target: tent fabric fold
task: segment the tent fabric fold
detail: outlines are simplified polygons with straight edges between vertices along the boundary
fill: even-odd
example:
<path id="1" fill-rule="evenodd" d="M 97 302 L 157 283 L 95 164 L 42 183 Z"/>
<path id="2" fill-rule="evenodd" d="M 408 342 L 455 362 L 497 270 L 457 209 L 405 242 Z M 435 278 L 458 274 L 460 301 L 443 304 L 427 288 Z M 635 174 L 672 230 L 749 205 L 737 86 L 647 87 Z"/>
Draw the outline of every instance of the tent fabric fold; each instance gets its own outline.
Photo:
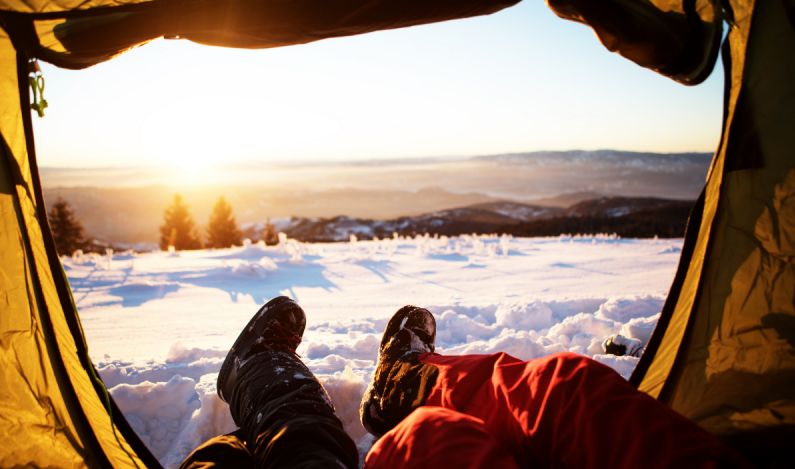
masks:
<path id="1" fill-rule="evenodd" d="M 216 46 L 255 49 L 269 48 L 303 44 L 329 38 L 355 35 L 494 13 L 515 4 L 520 0 L 297 0 L 292 1 L 278 0 L 157 0 L 111 9 L 82 10 L 47 16 L 6 14 L 6 22 L 24 41 L 24 46 L 32 55 L 64 68 L 80 69 L 108 60 L 128 50 L 160 37 L 178 37 L 202 44 Z"/>
<path id="2" fill-rule="evenodd" d="M 678 8 L 662 8 L 655 2 L 632 0 L 589 1 L 585 0 L 548 0 L 549 7 L 561 18 L 589 25 L 606 48 L 617 53 L 641 66 L 654 70 L 685 85 L 695 85 L 704 81 L 711 72 L 716 60 L 723 29 L 719 16 L 719 6 L 707 0 L 689 0 L 667 3 Z"/>
<path id="3" fill-rule="evenodd" d="M 654 335 L 659 344 L 653 356 L 644 356 L 632 379 L 640 388 L 757 459 L 765 459 L 764 450 L 776 450 L 792 455 L 795 418 L 795 314 L 795 204 L 795 137 L 791 130 L 795 124 L 795 33 L 786 13 L 790 0 L 761 2 L 747 1 L 730 3 L 735 27 L 728 33 L 725 58 L 727 99 L 722 137 L 707 182 L 702 220 L 692 257 L 679 268 L 687 273 L 677 296 L 670 295 L 664 311 L 670 311 L 666 327 L 655 330 Z"/>
<path id="4" fill-rule="evenodd" d="M 655 331 L 629 382 L 728 442 L 763 467 L 795 459 L 795 243 L 795 70 L 795 0 L 546 0 L 557 16 L 590 26 L 607 49 L 686 86 L 701 83 L 711 72 L 722 48 L 726 84 L 723 129 L 705 187 L 691 215 L 679 267 Z M 36 58 L 65 68 L 82 69 L 105 61 L 166 35 L 214 46 L 260 49 L 302 44 L 320 40 L 495 13 L 514 4 L 519 0 L 86 0 L 0 0 L 0 291 L 0 466 L 158 468 L 159 464 L 124 419 L 96 373 L 88 353 L 77 311 L 49 229 L 36 162 L 27 80 L 27 61 Z M 724 21 L 730 26 L 721 49 Z"/>

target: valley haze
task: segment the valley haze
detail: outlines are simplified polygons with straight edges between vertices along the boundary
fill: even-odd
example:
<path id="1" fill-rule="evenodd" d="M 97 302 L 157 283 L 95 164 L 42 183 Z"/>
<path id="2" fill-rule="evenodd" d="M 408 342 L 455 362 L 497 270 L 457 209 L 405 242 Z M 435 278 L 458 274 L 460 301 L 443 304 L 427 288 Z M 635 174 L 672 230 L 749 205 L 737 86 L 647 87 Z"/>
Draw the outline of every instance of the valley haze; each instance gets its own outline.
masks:
<path id="1" fill-rule="evenodd" d="M 89 236 L 109 243 L 144 246 L 156 243 L 164 209 L 170 204 L 176 192 L 183 196 L 200 228 L 206 225 L 213 203 L 222 195 L 232 204 L 238 224 L 244 227 L 263 223 L 267 219 L 283 219 L 291 217 L 328 218 L 339 216 L 384 220 L 501 201 L 562 209 L 582 201 L 602 197 L 653 197 L 666 199 L 695 200 L 702 189 L 712 158 L 712 153 L 655 153 L 608 150 L 576 151 L 548 151 L 469 157 L 429 158 L 327 163 L 249 163 L 183 170 L 168 167 L 110 168 L 40 168 L 46 202 L 50 206 L 58 196 L 67 199 Z"/>

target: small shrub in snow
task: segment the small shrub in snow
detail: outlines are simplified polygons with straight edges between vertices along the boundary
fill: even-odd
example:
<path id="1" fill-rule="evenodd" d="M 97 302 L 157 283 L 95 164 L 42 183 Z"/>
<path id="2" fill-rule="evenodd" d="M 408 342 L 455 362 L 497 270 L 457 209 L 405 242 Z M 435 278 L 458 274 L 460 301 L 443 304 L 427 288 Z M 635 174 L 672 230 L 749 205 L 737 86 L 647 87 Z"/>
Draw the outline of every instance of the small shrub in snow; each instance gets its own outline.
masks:
<path id="1" fill-rule="evenodd" d="M 507 235 L 503 235 L 500 239 L 500 245 L 502 252 L 502 256 L 507 256 L 510 248 L 510 241 Z"/>
<path id="2" fill-rule="evenodd" d="M 297 240 L 291 239 L 287 242 L 286 248 L 286 252 L 291 255 L 290 261 L 293 263 L 303 263 L 304 261 L 302 254 L 302 250 L 301 245 Z"/>
<path id="3" fill-rule="evenodd" d="M 376 254 L 379 250 L 379 243 L 377 238 L 374 238 L 372 242 L 370 243 L 369 248 L 369 258 L 372 259 L 374 258 Z"/>

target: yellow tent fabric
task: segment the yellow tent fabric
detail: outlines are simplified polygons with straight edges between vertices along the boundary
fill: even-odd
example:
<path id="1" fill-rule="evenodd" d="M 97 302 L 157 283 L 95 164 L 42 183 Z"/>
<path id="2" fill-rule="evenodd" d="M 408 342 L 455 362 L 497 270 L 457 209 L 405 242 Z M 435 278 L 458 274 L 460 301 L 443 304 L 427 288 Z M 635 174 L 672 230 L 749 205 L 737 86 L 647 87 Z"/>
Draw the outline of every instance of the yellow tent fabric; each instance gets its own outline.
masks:
<path id="1" fill-rule="evenodd" d="M 722 47 L 727 82 L 723 133 L 704 190 L 692 214 L 679 267 L 661 318 L 630 382 L 732 444 L 760 464 L 782 462 L 795 442 L 795 131 L 795 0 L 546 0 L 560 17 L 590 25 L 606 48 L 685 85 L 700 84 L 711 72 L 720 48 L 724 19 L 732 26 Z M 3 163 L 0 184 L 0 467 L 156 467 L 160 466 L 124 420 L 96 374 L 87 352 L 78 316 L 50 234 L 36 166 L 27 85 L 28 59 L 37 58 L 74 70 L 102 62 L 158 37 L 171 36 L 217 46 L 263 48 L 300 44 L 323 39 L 492 13 L 519 0 L 87 0 L 0 0 L 0 157 Z"/>
<path id="2" fill-rule="evenodd" d="M 795 245 L 795 212 L 792 200 L 795 195 L 795 72 L 795 30 L 791 17 L 793 2 L 785 1 L 739 2 L 733 7 L 737 28 L 730 32 L 731 66 L 728 72 L 730 94 L 722 142 L 708 179 L 705 208 L 699 238 L 706 240 L 697 247 L 672 318 L 683 330 L 681 341 L 664 340 L 657 353 L 675 355 L 667 379 L 661 380 L 666 366 L 651 366 L 640 388 L 658 393 L 661 400 L 712 432 L 744 447 L 762 448 L 779 445 L 795 446 Z"/>
<path id="3" fill-rule="evenodd" d="M 0 58 L 3 64 L 0 81 L 3 91 L 16 91 L 17 101 L 4 99 L 0 122 L 3 139 L 2 146 L 3 169 L 0 181 L 0 210 L 3 226 L 0 236 L 2 295 L 0 303 L 0 374 L 3 380 L 0 389 L 0 437 L 5 450 L 0 452 L 0 467 L 30 466 L 37 467 L 107 467 L 109 458 L 115 459 L 117 467 L 143 467 L 143 463 L 134 456 L 122 435 L 112 428 L 107 409 L 95 389 L 91 374 L 85 369 L 75 339 L 82 340 L 82 335 L 74 335 L 66 319 L 64 306 L 51 269 L 55 266 L 60 269 L 59 259 L 45 245 L 41 221 L 43 210 L 40 187 L 31 171 L 33 157 L 27 151 L 27 136 L 22 109 L 27 113 L 27 59 L 20 60 L 6 35 L 0 37 Z M 21 89 L 26 92 L 20 95 L 19 77 L 25 80 Z M 25 68 L 21 75 L 16 72 L 20 66 Z"/>
<path id="4" fill-rule="evenodd" d="M 668 0 L 595 2 L 611 5 L 601 9 L 592 2 L 576 0 L 548 0 L 551 7 L 562 17 L 590 24 L 604 45 L 641 65 L 688 85 L 698 83 L 712 67 L 708 60 L 717 51 L 717 28 L 705 23 L 724 18 L 732 25 L 723 48 L 726 83 L 723 133 L 703 193 L 691 216 L 680 266 L 657 328 L 630 382 L 738 448 L 758 464 L 795 464 L 795 264 L 795 50 L 795 3 L 791 0 L 672 1 Z"/>

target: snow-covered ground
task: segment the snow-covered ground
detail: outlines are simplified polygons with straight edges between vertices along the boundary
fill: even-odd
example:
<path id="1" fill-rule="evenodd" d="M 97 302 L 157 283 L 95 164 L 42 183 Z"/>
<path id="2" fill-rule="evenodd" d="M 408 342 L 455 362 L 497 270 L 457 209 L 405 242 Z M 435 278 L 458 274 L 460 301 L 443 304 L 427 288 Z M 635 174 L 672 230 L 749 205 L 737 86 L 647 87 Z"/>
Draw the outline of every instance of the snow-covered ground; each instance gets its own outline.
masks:
<path id="1" fill-rule="evenodd" d="M 349 434 L 359 443 L 362 461 L 372 441 L 358 421 L 358 405 L 375 364 L 381 334 L 392 313 L 405 304 L 424 306 L 437 315 L 437 352 L 454 354 L 506 352 L 524 360 L 566 350 L 594 357 L 628 377 L 638 359 L 601 355 L 601 338 L 615 332 L 646 342 L 656 322 L 676 268 L 682 240 L 630 240 L 608 236 L 513 239 L 482 236 L 448 238 L 419 237 L 331 244 L 303 244 L 283 238 L 280 246 L 251 245 L 229 249 L 139 254 L 79 255 L 63 260 L 77 303 L 92 357 L 115 400 L 137 433 L 166 467 L 176 467 L 193 448 L 214 436 L 235 429 L 226 405 L 215 394 L 216 375 L 229 347 L 259 306 L 274 296 L 287 295 L 297 300 L 307 313 L 308 325 L 299 353 L 327 389 Z"/>

